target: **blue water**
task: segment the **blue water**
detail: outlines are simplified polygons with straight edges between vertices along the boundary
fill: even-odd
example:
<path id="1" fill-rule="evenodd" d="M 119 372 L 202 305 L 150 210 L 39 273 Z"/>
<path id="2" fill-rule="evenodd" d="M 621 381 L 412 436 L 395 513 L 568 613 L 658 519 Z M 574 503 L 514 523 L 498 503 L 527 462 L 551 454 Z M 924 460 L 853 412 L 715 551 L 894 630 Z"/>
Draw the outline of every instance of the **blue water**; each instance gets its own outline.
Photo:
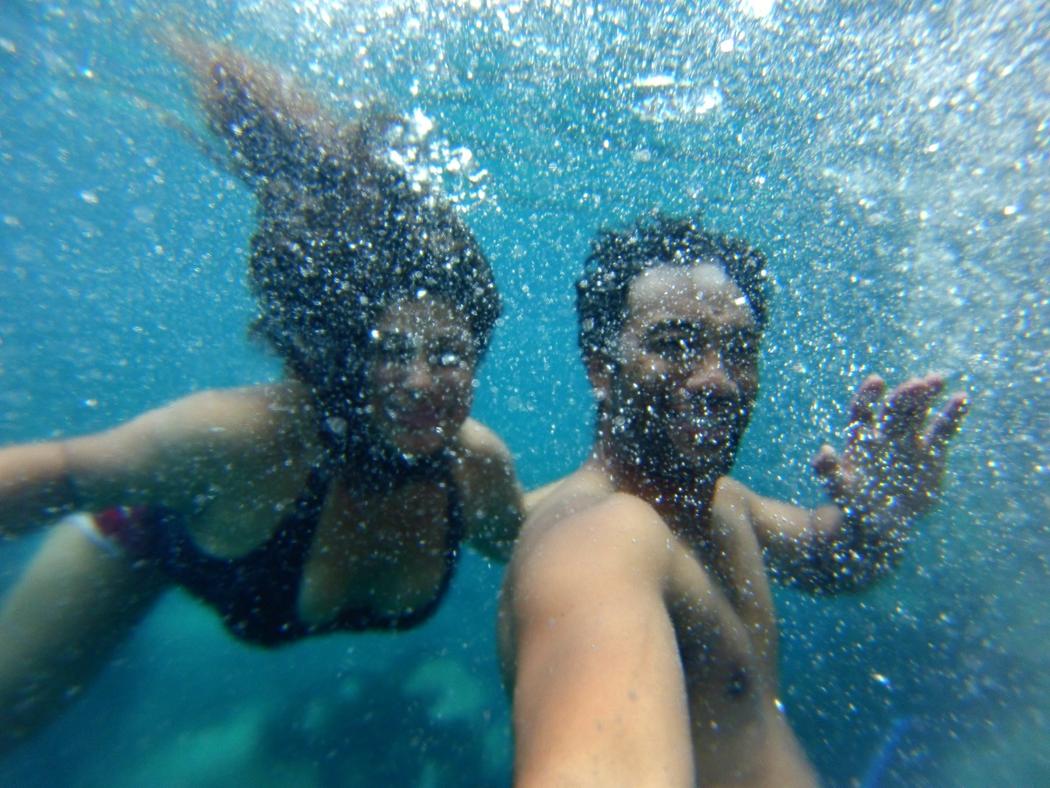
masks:
<path id="1" fill-rule="evenodd" d="M 784 703 L 808 753 L 830 785 L 969 785 L 1050 783 L 1047 665 L 1050 425 L 1046 378 L 1050 192 L 1047 9 L 1037 2 L 833 4 L 824 2 L 504 3 L 315 2 L 46 3 L 6 0 L 0 17 L 0 442 L 98 430 L 191 390 L 268 380 L 277 366 L 244 338 L 253 313 L 242 275 L 252 220 L 252 197 L 183 133 L 202 128 L 181 72 L 150 45 L 147 32 L 161 22 L 229 39 L 262 57 L 291 66 L 335 104 L 381 92 L 392 106 L 425 111 L 452 148 L 465 145 L 488 174 L 478 189 L 448 176 L 497 272 L 507 309 L 481 376 L 476 415 L 507 438 L 527 485 L 570 471 L 589 448 L 592 405 L 575 349 L 571 284 L 595 229 L 658 206 L 673 212 L 702 209 L 715 229 L 747 237 L 769 253 L 778 291 L 763 356 L 763 393 L 735 474 L 762 492 L 814 505 L 821 497 L 806 464 L 818 445 L 842 429 L 846 393 L 870 370 L 894 379 L 935 368 L 972 395 L 973 409 L 954 448 L 942 506 L 923 522 L 901 571 L 869 593 L 827 601 L 781 592 Z M 509 718 L 494 659 L 493 621 L 500 570 L 471 557 L 440 614 L 419 631 L 391 636 L 337 636 L 266 654 L 231 642 L 212 615 L 177 594 L 166 599 L 73 709 L 31 744 L 0 763 L 0 784 L 217 785 L 234 777 L 261 785 L 505 785 L 509 776 Z M 10 585 L 37 541 L 0 544 L 0 588 Z"/>

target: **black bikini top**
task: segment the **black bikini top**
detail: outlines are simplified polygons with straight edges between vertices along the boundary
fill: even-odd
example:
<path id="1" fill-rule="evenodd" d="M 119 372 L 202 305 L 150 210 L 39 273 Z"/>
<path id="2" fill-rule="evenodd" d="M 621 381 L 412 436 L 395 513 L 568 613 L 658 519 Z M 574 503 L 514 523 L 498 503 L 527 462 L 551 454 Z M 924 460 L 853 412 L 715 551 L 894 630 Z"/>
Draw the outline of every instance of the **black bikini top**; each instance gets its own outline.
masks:
<path id="1" fill-rule="evenodd" d="M 308 636 L 336 631 L 401 630 L 417 626 L 431 616 L 443 600 L 454 574 L 465 527 L 459 492 L 452 475 L 451 457 L 445 451 L 432 459 L 407 466 L 397 486 L 419 478 L 436 481 L 447 491 L 447 531 L 444 575 L 433 597 L 426 604 L 392 615 L 361 607 L 344 608 L 332 621 L 316 626 L 305 625 L 298 617 L 297 604 L 305 565 L 331 483 L 332 473 L 323 466 L 312 469 L 304 490 L 268 540 L 240 558 L 224 559 L 209 554 L 198 548 L 179 515 L 163 509 L 148 509 L 144 516 L 154 521 L 145 524 L 151 545 L 148 552 L 159 561 L 164 572 L 174 581 L 219 612 L 228 630 L 240 639 L 264 646 L 276 646 Z"/>

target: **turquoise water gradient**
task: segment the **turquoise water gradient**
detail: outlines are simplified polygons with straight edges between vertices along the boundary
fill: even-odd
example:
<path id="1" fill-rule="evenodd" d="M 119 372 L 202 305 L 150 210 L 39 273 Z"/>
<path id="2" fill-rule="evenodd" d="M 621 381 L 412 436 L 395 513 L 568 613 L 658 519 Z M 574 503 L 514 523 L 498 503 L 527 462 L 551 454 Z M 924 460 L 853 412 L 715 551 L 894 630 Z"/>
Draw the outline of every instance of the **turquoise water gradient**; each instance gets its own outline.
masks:
<path id="1" fill-rule="evenodd" d="M 972 396 L 973 409 L 954 448 L 942 506 L 922 522 L 901 571 L 870 592 L 826 601 L 780 592 L 784 702 L 807 751 L 830 785 L 1048 784 L 1048 531 L 1047 261 L 1050 257 L 1047 7 L 1037 2 L 872 3 L 790 2 L 407 2 L 38 2 L 6 0 L 0 17 L 0 443 L 97 430 L 190 391 L 269 380 L 278 366 L 244 337 L 254 310 L 244 284 L 245 252 L 252 225 L 252 196 L 191 140 L 203 130 L 182 72 L 150 43 L 149 31 L 165 24 L 228 40 L 297 73 L 343 112 L 352 98 L 382 95 L 391 106 L 426 113 L 451 151 L 464 146 L 487 175 L 474 184 L 444 172 L 494 265 L 507 307 L 480 379 L 476 415 L 504 435 L 529 486 L 571 470 L 589 446 L 592 404 L 576 351 L 571 285 L 595 230 L 658 206 L 672 212 L 702 210 L 714 229 L 745 236 L 768 252 L 777 288 L 763 359 L 763 391 L 735 474 L 762 492 L 813 505 L 822 499 L 807 463 L 822 441 L 838 439 L 849 392 L 868 371 L 895 380 L 934 368 Z M 177 593 L 166 599 L 72 710 L 27 747 L 0 761 L 0 785 L 219 785 L 234 777 L 258 785 L 507 785 L 510 759 L 509 715 L 494 656 L 494 613 L 501 571 L 473 555 L 463 562 L 446 606 L 425 627 L 399 636 L 332 636 L 268 654 L 227 638 L 214 616 Z M 38 539 L 0 544 L 0 589 L 13 582 Z"/>

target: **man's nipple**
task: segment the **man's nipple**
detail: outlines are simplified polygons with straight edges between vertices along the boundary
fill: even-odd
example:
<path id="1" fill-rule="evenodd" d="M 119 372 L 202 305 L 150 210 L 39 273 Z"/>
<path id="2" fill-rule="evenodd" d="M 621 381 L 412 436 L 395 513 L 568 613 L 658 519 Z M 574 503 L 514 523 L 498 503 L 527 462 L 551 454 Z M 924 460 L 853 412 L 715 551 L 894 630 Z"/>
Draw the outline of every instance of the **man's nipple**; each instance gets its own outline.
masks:
<path id="1" fill-rule="evenodd" d="M 750 679 L 747 670 L 743 668 L 738 668 L 731 674 L 727 684 L 727 692 L 730 697 L 735 699 L 744 696 L 750 688 Z"/>

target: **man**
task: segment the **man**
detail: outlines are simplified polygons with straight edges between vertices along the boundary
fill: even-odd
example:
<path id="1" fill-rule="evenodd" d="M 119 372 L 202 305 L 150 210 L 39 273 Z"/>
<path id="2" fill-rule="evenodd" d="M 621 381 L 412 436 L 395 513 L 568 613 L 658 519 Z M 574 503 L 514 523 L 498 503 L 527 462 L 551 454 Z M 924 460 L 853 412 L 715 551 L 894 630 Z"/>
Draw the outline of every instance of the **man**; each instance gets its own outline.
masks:
<path id="1" fill-rule="evenodd" d="M 911 381 L 892 391 L 879 411 L 885 384 L 875 376 L 862 383 L 852 406 L 849 438 L 841 456 L 826 445 L 813 463 L 836 504 L 811 511 L 764 498 L 728 476 L 757 394 L 759 345 L 766 317 L 764 256 L 740 242 L 706 233 L 692 221 L 659 217 L 622 232 L 605 232 L 595 244 L 577 291 L 581 348 L 599 408 L 592 456 L 575 473 L 531 495 L 530 513 L 508 571 L 501 608 L 501 645 L 508 682 L 513 686 L 516 785 L 529 786 L 813 785 L 818 781 L 785 719 L 778 695 L 776 623 L 768 577 L 820 593 L 865 586 L 898 562 L 910 522 L 931 506 L 943 473 L 944 449 L 965 414 L 966 398 L 955 394 L 927 427 L 927 414 L 943 383 L 936 375 Z"/>

